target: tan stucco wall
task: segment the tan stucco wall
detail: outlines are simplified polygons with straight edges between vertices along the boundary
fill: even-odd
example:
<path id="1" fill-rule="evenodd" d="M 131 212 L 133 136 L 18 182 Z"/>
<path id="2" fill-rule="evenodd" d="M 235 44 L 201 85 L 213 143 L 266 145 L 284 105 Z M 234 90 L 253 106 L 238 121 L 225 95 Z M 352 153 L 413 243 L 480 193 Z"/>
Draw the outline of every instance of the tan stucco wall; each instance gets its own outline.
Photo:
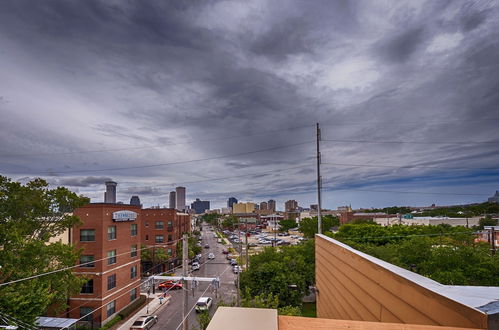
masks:
<path id="1" fill-rule="evenodd" d="M 338 319 L 432 325 L 441 325 L 474 328 L 487 328 L 487 317 L 484 313 L 450 299 L 426 288 L 411 280 L 366 258 L 355 250 L 346 248 L 331 239 L 317 234 L 316 239 L 316 283 L 318 291 L 317 298 L 317 317 Z"/>

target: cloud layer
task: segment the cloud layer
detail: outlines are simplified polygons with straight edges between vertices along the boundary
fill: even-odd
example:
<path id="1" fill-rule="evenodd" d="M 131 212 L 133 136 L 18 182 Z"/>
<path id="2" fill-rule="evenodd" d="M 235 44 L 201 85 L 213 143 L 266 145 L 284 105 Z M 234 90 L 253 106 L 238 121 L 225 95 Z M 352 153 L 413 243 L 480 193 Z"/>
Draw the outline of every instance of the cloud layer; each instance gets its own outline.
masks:
<path id="1" fill-rule="evenodd" d="M 228 196 L 257 201 L 273 198 L 281 202 L 296 197 L 305 206 L 315 201 L 314 184 L 315 122 L 322 123 L 322 153 L 325 200 L 326 208 L 348 203 L 359 207 L 432 203 L 443 204 L 481 201 L 498 189 L 499 145 L 499 138 L 497 128 L 499 121 L 499 9 L 493 2 L 423 1 L 146 1 L 60 1 L 40 2 L 15 0 L 3 2 L 0 14 L 0 156 L 0 173 L 16 178 L 44 176 L 53 184 L 66 185 L 101 202 L 104 181 L 111 178 L 119 182 L 119 198 L 124 201 L 138 193 L 145 205 L 166 204 L 168 191 L 182 183 L 188 187 L 188 199 L 209 198 L 215 206 L 223 206 Z M 399 194 L 380 191 L 432 192 L 444 194 Z"/>

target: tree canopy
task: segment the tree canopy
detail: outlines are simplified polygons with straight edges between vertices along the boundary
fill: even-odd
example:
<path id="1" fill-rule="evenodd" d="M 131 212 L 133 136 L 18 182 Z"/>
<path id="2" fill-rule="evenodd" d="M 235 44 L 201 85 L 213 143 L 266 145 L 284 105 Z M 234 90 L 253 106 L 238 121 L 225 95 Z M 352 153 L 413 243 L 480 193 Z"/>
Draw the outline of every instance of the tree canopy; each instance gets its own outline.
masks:
<path id="1" fill-rule="evenodd" d="M 309 286 L 315 283 L 315 269 L 314 240 L 310 240 L 296 246 L 291 246 L 283 247 L 279 250 L 271 248 L 265 248 L 262 253 L 250 256 L 250 266 L 245 272 L 241 273 L 241 288 L 249 296 L 254 297 L 258 296 L 264 300 L 268 300 L 269 294 L 274 295 L 270 297 L 278 302 L 278 307 L 291 306 L 301 306 L 301 298 L 308 293 Z"/>
<path id="2" fill-rule="evenodd" d="M 279 222 L 279 230 L 282 231 L 287 231 L 292 228 L 296 228 L 297 226 L 297 224 L 295 220 L 289 219 L 284 219 Z"/>
<path id="3" fill-rule="evenodd" d="M 0 250 L 0 284 L 72 266 L 78 263 L 79 253 L 71 245 L 48 241 L 59 235 L 72 226 L 79 223 L 79 219 L 70 213 L 76 208 L 89 202 L 88 198 L 79 196 L 65 188 L 60 187 L 50 190 L 46 181 L 41 179 L 35 179 L 25 184 L 14 182 L 5 176 L 0 176 Z M 72 274 L 72 270 L 67 270 L 0 287 L 0 309 L 4 312 L 24 321 L 32 324 L 37 316 L 43 315 L 48 307 L 54 304 L 61 310 L 65 309 L 68 296 L 79 292 L 81 286 L 85 280 Z"/>
<path id="4" fill-rule="evenodd" d="M 299 227 L 299 231 L 303 233 L 305 237 L 313 238 L 318 231 L 318 217 L 316 216 L 312 218 L 305 218 L 300 221 Z M 329 231 L 332 227 L 339 226 L 340 223 L 338 218 L 331 215 L 323 215 L 322 218 L 322 226 L 323 232 Z"/>

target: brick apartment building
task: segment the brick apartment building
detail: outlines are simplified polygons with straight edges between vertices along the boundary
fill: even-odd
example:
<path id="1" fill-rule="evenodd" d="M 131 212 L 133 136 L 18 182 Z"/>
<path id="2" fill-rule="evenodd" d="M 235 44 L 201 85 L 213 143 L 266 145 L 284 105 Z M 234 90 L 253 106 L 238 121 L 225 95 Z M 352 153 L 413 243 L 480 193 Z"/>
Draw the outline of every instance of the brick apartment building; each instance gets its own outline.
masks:
<path id="1" fill-rule="evenodd" d="M 80 263 L 93 262 L 75 269 L 75 273 L 86 277 L 88 280 L 82 288 L 81 293 L 69 299 L 69 317 L 78 319 L 93 311 L 94 312 L 83 320 L 100 323 L 110 318 L 133 301 L 138 298 L 140 291 L 138 287 L 140 283 L 140 226 L 141 210 L 140 206 L 105 203 L 87 204 L 75 210 L 74 214 L 79 217 L 82 222 L 80 226 L 73 228 L 71 241 L 74 246 L 82 249 Z"/>
<path id="2" fill-rule="evenodd" d="M 141 212 L 141 244 L 148 247 L 153 246 L 164 248 L 169 258 L 168 262 L 155 263 L 153 270 L 153 262 L 144 262 L 143 264 L 145 269 L 150 269 L 150 272 L 163 272 L 171 269 L 179 263 L 176 253 L 176 242 L 181 238 L 183 233 L 187 233 L 191 232 L 191 224 L 190 215 L 176 211 L 175 209 L 159 208 L 143 209 Z"/>
<path id="3" fill-rule="evenodd" d="M 82 223 L 71 230 L 69 234 L 69 241 L 78 249 L 82 249 L 80 264 L 89 263 L 75 269 L 75 273 L 83 276 L 88 280 L 78 295 L 69 298 L 69 307 L 66 317 L 79 319 L 90 313 L 84 320 L 100 324 L 104 324 L 123 309 L 138 298 L 140 293 L 141 263 L 141 246 L 158 246 L 165 249 L 166 253 L 171 256 L 166 262 L 156 264 L 158 272 L 170 269 L 177 264 L 176 251 L 176 240 L 180 239 L 183 233 L 191 232 L 190 215 L 179 213 L 173 209 L 143 209 L 139 206 L 125 204 L 105 203 L 94 203 L 75 209 L 74 214 L 79 217 Z"/>

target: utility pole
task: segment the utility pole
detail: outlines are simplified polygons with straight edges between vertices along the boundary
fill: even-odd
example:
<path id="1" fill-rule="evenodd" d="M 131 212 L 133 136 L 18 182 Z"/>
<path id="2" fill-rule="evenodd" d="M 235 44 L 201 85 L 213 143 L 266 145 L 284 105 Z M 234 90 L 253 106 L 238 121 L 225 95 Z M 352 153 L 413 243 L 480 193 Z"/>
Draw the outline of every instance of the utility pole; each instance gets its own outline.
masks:
<path id="1" fill-rule="evenodd" d="M 245 260 L 246 266 L 246 270 L 248 270 L 248 252 L 249 248 L 248 243 L 248 230 L 247 221 L 246 219 L 246 224 L 245 239 L 246 251 L 245 255 L 246 255 L 245 259 L 247 260 Z"/>
<path id="2" fill-rule="evenodd" d="M 321 133 L 319 125 L 319 123 L 318 122 L 316 127 L 317 133 L 317 183 L 318 205 L 318 234 L 322 234 L 322 226 L 321 207 L 321 183 L 320 166 L 321 160 L 320 147 Z"/>
<path id="3" fill-rule="evenodd" d="M 183 307 L 182 316 L 184 321 L 183 322 L 183 330 L 188 330 L 188 322 L 187 318 L 188 308 L 188 299 L 187 280 L 184 279 L 183 282 Z M 187 234 L 183 234 L 183 261 L 182 259 L 183 274 L 184 278 L 187 277 L 188 257 L 188 238 Z"/>
<path id="4" fill-rule="evenodd" d="M 492 255 L 495 255 L 496 250 L 495 241 L 495 227 L 493 226 L 492 225 L 490 229 L 491 243 L 491 249 Z"/>
<path id="5" fill-rule="evenodd" d="M 237 276 L 237 306 L 240 307 L 240 280 L 239 271 L 238 269 Z M 242 247 L 240 234 L 241 233 L 240 226 L 240 219 L 238 216 L 238 232 L 239 256 L 241 256 L 241 245 Z"/>

